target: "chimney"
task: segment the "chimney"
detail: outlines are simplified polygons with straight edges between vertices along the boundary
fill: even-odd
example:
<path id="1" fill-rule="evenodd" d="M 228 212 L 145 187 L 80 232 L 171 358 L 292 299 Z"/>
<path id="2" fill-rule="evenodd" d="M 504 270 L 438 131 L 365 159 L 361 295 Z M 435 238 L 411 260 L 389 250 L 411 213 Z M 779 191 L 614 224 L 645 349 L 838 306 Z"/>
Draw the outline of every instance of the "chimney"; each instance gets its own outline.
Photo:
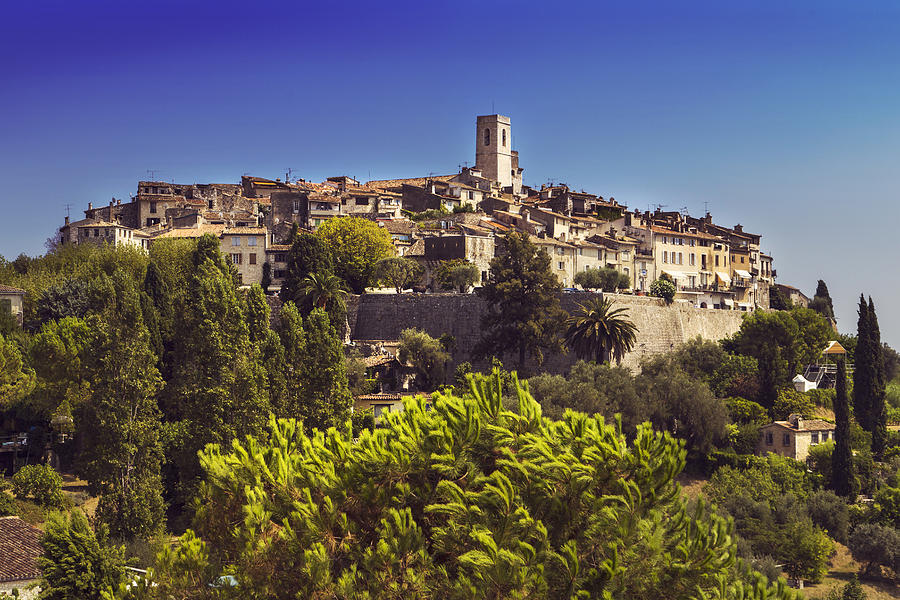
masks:
<path id="1" fill-rule="evenodd" d="M 738 233 L 742 233 L 743 232 L 742 225 L 740 224 L 736 224 L 733 229 L 734 229 L 734 231 Z"/>
<path id="2" fill-rule="evenodd" d="M 68 216 L 66 216 L 64 222 L 65 226 L 68 226 L 70 223 L 70 217 Z"/>
<path id="3" fill-rule="evenodd" d="M 92 202 L 89 202 L 88 205 L 88 211 L 92 210 L 93 208 Z"/>
<path id="4" fill-rule="evenodd" d="M 793 413 L 789 415 L 788 420 L 789 423 L 798 430 L 803 429 L 804 423 L 803 416 L 799 413 Z"/>

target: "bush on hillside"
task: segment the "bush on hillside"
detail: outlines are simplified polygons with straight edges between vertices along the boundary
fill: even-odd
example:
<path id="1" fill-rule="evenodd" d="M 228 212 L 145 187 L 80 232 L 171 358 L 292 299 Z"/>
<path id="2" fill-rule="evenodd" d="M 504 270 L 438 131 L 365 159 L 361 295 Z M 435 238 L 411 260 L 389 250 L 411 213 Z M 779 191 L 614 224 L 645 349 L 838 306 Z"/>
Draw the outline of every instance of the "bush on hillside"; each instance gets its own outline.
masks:
<path id="1" fill-rule="evenodd" d="M 16 472 L 12 479 L 12 487 L 14 495 L 21 499 L 31 499 L 38 504 L 44 507 L 54 507 L 58 508 L 64 506 L 64 497 L 62 493 L 62 478 L 50 465 L 27 465 Z"/>

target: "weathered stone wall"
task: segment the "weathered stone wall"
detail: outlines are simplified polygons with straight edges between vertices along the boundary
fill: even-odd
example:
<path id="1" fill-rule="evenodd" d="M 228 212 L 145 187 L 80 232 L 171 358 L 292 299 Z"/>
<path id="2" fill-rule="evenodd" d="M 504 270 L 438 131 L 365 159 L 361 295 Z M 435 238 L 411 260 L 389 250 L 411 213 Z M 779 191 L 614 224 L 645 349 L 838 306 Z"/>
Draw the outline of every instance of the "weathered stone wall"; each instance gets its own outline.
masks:
<path id="1" fill-rule="evenodd" d="M 472 360 L 471 351 L 481 336 L 480 319 L 485 305 L 474 294 L 367 294 L 348 304 L 348 319 L 353 340 L 396 340 L 404 328 L 413 327 L 421 329 L 435 337 L 448 333 L 456 338 L 457 346 L 453 366 L 467 360 L 480 369 L 487 365 Z M 638 328 L 635 350 L 626 356 L 623 364 L 635 368 L 642 357 L 666 352 L 698 335 L 711 340 L 718 340 L 737 332 L 744 312 L 693 308 L 677 302 L 667 306 L 661 299 L 639 296 L 607 294 L 617 303 L 628 309 L 629 316 Z M 573 354 L 547 356 L 542 369 L 556 373 L 565 373 L 576 360 Z M 596 295 L 588 292 L 562 294 L 561 300 L 564 310 L 573 311 L 577 304 Z M 511 366 L 516 358 L 509 356 L 503 358 Z"/>

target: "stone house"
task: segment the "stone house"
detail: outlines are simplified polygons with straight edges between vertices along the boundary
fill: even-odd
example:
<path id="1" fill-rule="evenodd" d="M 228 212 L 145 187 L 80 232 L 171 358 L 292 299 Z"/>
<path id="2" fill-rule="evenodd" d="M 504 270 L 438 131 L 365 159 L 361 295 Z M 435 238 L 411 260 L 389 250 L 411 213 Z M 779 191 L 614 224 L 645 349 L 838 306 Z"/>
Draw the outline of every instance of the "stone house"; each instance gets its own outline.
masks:
<path id="1" fill-rule="evenodd" d="M 810 298 L 797 288 L 789 285 L 781 284 L 774 284 L 780 290 L 786 299 L 796 306 L 799 306 L 804 308 L 808 308 Z"/>
<path id="2" fill-rule="evenodd" d="M 426 271 L 425 281 L 431 283 L 434 270 L 438 267 L 441 261 L 463 259 L 475 265 L 479 272 L 479 278 L 475 285 L 482 285 L 487 278 L 490 267 L 490 262 L 495 254 L 495 238 L 490 231 L 474 226 L 457 225 L 456 229 L 451 233 L 426 237 L 424 241 L 424 264 Z"/>
<path id="3" fill-rule="evenodd" d="M 15 317 L 21 327 L 23 321 L 23 307 L 25 294 L 25 290 L 6 285 L 0 284 L 0 312 L 10 314 Z"/>
<path id="4" fill-rule="evenodd" d="M 25 589 L 39 582 L 42 574 L 36 559 L 43 553 L 40 542 L 41 530 L 25 522 L 17 516 L 0 517 L 0 596 L 10 595 L 17 589 L 19 599 L 34 599 L 38 597 L 40 588 Z"/>
<path id="5" fill-rule="evenodd" d="M 261 282 L 262 276 L 262 266 L 266 256 L 266 243 L 267 233 L 265 228 L 259 227 L 237 227 L 235 228 L 226 228 L 221 235 L 220 242 L 222 252 L 236 268 L 241 277 L 242 283 L 247 285 Z"/>
<path id="6" fill-rule="evenodd" d="M 291 246 L 287 244 L 271 244 L 265 250 L 265 259 L 270 265 L 272 282 L 271 286 L 275 288 L 280 288 L 284 281 L 287 269 L 287 259 Z"/>
<path id="7" fill-rule="evenodd" d="M 818 444 L 823 443 L 834 437 L 835 424 L 816 419 L 804 419 L 801 415 L 794 413 L 785 421 L 776 421 L 762 427 L 760 431 L 761 435 L 757 449 L 760 454 L 773 453 L 800 461 L 805 461 L 808 457 L 810 448 Z"/>
<path id="8" fill-rule="evenodd" d="M 559 280 L 564 287 L 570 287 L 574 286 L 574 277 L 577 265 L 576 260 L 577 249 L 574 245 L 555 239 L 548 237 L 544 238 L 536 237 L 532 237 L 530 241 L 540 248 L 546 251 L 550 257 L 550 267 L 552 272 Z"/>

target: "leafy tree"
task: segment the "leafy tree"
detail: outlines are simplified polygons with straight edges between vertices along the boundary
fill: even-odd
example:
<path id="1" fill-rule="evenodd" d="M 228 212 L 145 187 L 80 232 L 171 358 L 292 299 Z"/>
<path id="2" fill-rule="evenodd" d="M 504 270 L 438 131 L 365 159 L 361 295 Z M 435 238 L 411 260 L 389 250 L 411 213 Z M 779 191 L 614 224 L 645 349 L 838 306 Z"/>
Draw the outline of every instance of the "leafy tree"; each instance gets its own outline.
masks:
<path id="1" fill-rule="evenodd" d="M 345 299 L 348 294 L 341 279 L 336 276 L 326 272 L 310 273 L 300 284 L 297 295 L 299 299 L 298 307 L 305 316 L 317 308 L 325 310 L 333 324 L 337 326 L 344 321 L 346 314 L 346 308 Z"/>
<path id="2" fill-rule="evenodd" d="M 271 264 L 267 259 L 263 264 L 262 269 L 262 273 L 261 280 L 260 284 L 264 293 L 268 295 L 268 290 L 272 283 Z"/>
<path id="3" fill-rule="evenodd" d="M 846 386 L 847 382 L 845 361 L 839 360 L 835 389 L 834 410 L 836 427 L 834 436 L 835 448 L 832 458 L 832 483 L 835 493 L 842 497 L 852 497 L 854 493 L 853 459 L 850 436 L 850 412 Z"/>
<path id="4" fill-rule="evenodd" d="M 50 287 L 40 298 L 37 302 L 36 311 L 36 321 L 32 321 L 32 328 L 42 323 L 67 317 L 76 317 L 83 318 L 90 314 L 102 312 L 110 303 L 113 293 L 110 280 L 104 274 L 87 278 L 72 278 L 60 284 Z"/>
<path id="5" fill-rule="evenodd" d="M 839 596 L 834 599 L 836 600 L 867 600 L 867 595 L 863 589 L 859 581 L 858 576 L 854 573 L 853 578 L 843 587 Z"/>
<path id="6" fill-rule="evenodd" d="M 878 514 L 878 519 L 883 523 L 896 529 L 900 529 L 900 488 L 894 487 L 885 487 L 878 491 L 875 497 L 875 508 Z"/>
<path id="7" fill-rule="evenodd" d="M 725 354 L 721 362 L 709 379 L 710 388 L 717 397 L 738 397 L 753 401 L 759 397 L 760 388 L 759 381 L 759 368 L 757 360 L 753 357 L 736 354 Z"/>
<path id="8" fill-rule="evenodd" d="M 590 269 L 576 273 L 573 282 L 585 289 L 601 289 L 606 292 L 614 292 L 618 289 L 625 289 L 630 287 L 630 280 L 627 275 L 620 273 L 615 269 L 610 267 L 603 267 L 596 269 Z"/>
<path id="9" fill-rule="evenodd" d="M 772 413 L 775 418 L 781 420 L 786 419 L 790 414 L 795 413 L 800 414 L 806 418 L 811 418 L 815 410 L 815 406 L 811 398 L 806 394 L 791 388 L 786 388 L 778 391 L 776 402 L 772 408 Z"/>
<path id="10" fill-rule="evenodd" d="M 167 388 L 165 408 L 166 418 L 175 425 L 170 450 L 166 453 L 172 467 L 171 474 L 178 478 L 177 497 L 182 502 L 190 496 L 200 473 L 196 453 L 208 443 L 227 443 L 244 435 L 260 432 L 270 408 L 266 390 L 266 375 L 250 342 L 248 325 L 236 287 L 227 266 L 216 248 L 199 245 L 192 259 L 198 266 L 188 285 L 188 295 L 192 300 L 179 311 L 175 341 L 172 377 Z"/>
<path id="11" fill-rule="evenodd" d="M 403 412 L 384 415 L 381 428 L 363 432 L 355 443 L 349 427 L 308 436 L 294 421 L 273 422 L 267 440 L 245 439 L 226 454 L 212 446 L 201 455 L 208 476 L 202 488 L 196 531 L 183 537 L 184 558 L 172 561 L 169 549 L 154 569 L 147 597 L 203 597 L 201 590 L 221 572 L 233 574 L 244 597 L 289 598 L 605 598 L 631 599 L 657 597 L 663 589 L 667 598 L 760 599 L 796 597 L 781 585 L 771 586 L 751 572 L 740 582 L 735 568 L 735 543 L 729 524 L 702 505 L 690 509 L 672 480 L 684 463 L 684 454 L 676 440 L 641 426 L 632 444 L 602 419 L 568 411 L 562 423 L 544 420 L 536 403 L 517 385 L 518 412 L 504 411 L 499 377 L 471 380 L 469 396 L 437 395 L 428 411 L 424 399 L 409 402 Z"/>
<path id="12" fill-rule="evenodd" d="M 12 476 L 12 490 L 15 496 L 21 499 L 31 499 L 38 504 L 45 507 L 59 508 L 63 506 L 65 501 L 62 491 L 62 478 L 50 465 L 34 464 L 22 467 Z"/>
<path id="13" fill-rule="evenodd" d="M 378 262 L 395 254 L 393 243 L 386 229 L 367 219 L 356 217 L 342 217 L 328 220 L 317 228 L 316 235 L 320 237 L 332 254 L 334 261 L 335 274 L 345 280 L 354 293 L 360 294 L 374 281 Z"/>
<path id="14" fill-rule="evenodd" d="M 42 600 L 67 600 L 75 598 L 87 600 L 100 600 L 104 591 L 110 591 L 125 578 L 124 548 L 108 545 L 106 531 L 102 527 L 95 532 L 91 527 L 86 516 L 79 509 L 68 513 L 51 513 L 41 540 L 43 555 L 37 559 L 43 574 L 40 585 Z"/>
<path id="15" fill-rule="evenodd" d="M 626 353 L 632 350 L 635 344 L 637 328 L 627 317 L 627 310 L 623 308 L 613 309 L 613 302 L 605 298 L 597 298 L 578 305 L 578 311 L 567 319 L 568 328 L 565 335 L 566 343 L 581 359 L 592 358 L 599 363 L 607 362 L 613 359 L 619 364 Z"/>
<path id="16" fill-rule="evenodd" d="M 578 361 L 572 368 L 567 376 L 543 374 L 528 379 L 529 389 L 541 406 L 544 414 L 553 419 L 561 419 L 568 408 L 591 415 L 598 414 L 603 416 L 611 422 L 615 420 L 615 415 L 620 415 L 623 431 L 629 434 L 633 433 L 639 424 L 650 419 L 650 411 L 647 403 L 639 394 L 631 371 L 624 367 Z"/>
<path id="17" fill-rule="evenodd" d="M 533 357 L 540 363 L 545 349 L 557 349 L 561 347 L 557 334 L 565 314 L 560 307 L 558 295 L 560 284 L 550 268 L 550 256 L 530 241 L 526 234 L 511 232 L 501 239 L 500 254 L 491 260 L 491 267 L 488 282 L 476 292 L 488 304 L 481 320 L 483 335 L 474 352 L 480 356 L 501 355 L 510 351 L 518 352 L 518 369 L 523 373 L 527 354 Z"/>
<path id="18" fill-rule="evenodd" d="M 413 328 L 409 328 L 401 331 L 398 352 L 398 359 L 403 363 L 412 365 L 416 369 L 418 389 L 425 391 L 432 391 L 444 382 L 446 366 L 450 359 L 450 355 L 440 342 L 423 331 Z"/>
<path id="19" fill-rule="evenodd" d="M 291 247 L 287 256 L 286 271 L 280 294 L 283 303 L 292 302 L 301 304 L 300 288 L 304 280 L 312 273 L 333 274 L 334 266 L 331 252 L 321 237 L 307 233 L 292 236 Z"/>
<path id="20" fill-rule="evenodd" d="M 835 553 L 834 543 L 821 529 L 815 526 L 808 520 L 801 519 L 788 523 L 784 530 L 783 551 L 784 568 L 791 576 L 810 580 L 813 584 L 820 582 L 828 570 L 828 561 Z"/>
<path id="21" fill-rule="evenodd" d="M 869 523 L 863 523 L 855 528 L 850 536 L 848 546 L 854 559 L 863 564 L 862 573 L 870 577 L 879 573 L 875 569 L 883 565 L 896 571 L 900 568 L 900 532 L 893 528 L 881 525 Z"/>
<path id="22" fill-rule="evenodd" d="M 650 419 L 654 426 L 686 440 L 689 449 L 702 453 L 708 453 L 718 441 L 722 441 L 726 436 L 727 410 L 723 403 L 714 397 L 706 384 L 690 376 L 681 369 L 672 357 L 662 356 L 644 360 L 641 365 L 641 374 L 636 380 L 639 395 L 644 398 L 651 412 Z"/>
<path id="23" fill-rule="evenodd" d="M 396 293 L 400 294 L 405 289 L 413 288 L 420 280 L 424 271 L 420 263 L 411 259 L 400 257 L 391 257 L 383 259 L 377 263 L 375 272 L 378 280 L 383 283 L 387 284 L 395 289 Z"/>
<path id="24" fill-rule="evenodd" d="M 25 362 L 18 347 L 12 340 L 7 340 L 0 334 L 0 408 L 8 407 L 31 393 L 35 384 L 35 373 Z"/>
<path id="25" fill-rule="evenodd" d="M 115 536 L 127 539 L 148 538 L 161 530 L 164 518 L 161 478 L 162 451 L 159 438 L 160 418 L 157 395 L 163 385 L 150 344 L 149 334 L 143 323 L 137 292 L 118 272 L 115 277 L 116 301 L 100 325 L 92 350 L 94 357 L 92 368 L 92 394 L 85 411 L 85 447 L 81 457 L 82 470 L 93 494 L 100 496 L 98 515 Z"/>
<path id="26" fill-rule="evenodd" d="M 455 260 L 441 261 L 439 266 L 434 275 L 436 281 L 440 284 L 441 288 L 447 290 L 454 289 L 459 291 L 459 293 L 465 293 L 469 288 L 477 283 L 480 275 L 478 267 L 464 259 L 453 259 Z"/>
<path id="27" fill-rule="evenodd" d="M 849 510 L 845 501 L 830 490 L 820 490 L 810 495 L 806 503 L 807 511 L 814 524 L 825 530 L 832 538 L 841 543 L 847 544 L 849 525 Z"/>
<path id="28" fill-rule="evenodd" d="M 666 279 L 660 278 L 651 283 L 649 291 L 651 296 L 662 298 L 668 303 L 672 302 L 677 291 L 674 283 Z"/>

